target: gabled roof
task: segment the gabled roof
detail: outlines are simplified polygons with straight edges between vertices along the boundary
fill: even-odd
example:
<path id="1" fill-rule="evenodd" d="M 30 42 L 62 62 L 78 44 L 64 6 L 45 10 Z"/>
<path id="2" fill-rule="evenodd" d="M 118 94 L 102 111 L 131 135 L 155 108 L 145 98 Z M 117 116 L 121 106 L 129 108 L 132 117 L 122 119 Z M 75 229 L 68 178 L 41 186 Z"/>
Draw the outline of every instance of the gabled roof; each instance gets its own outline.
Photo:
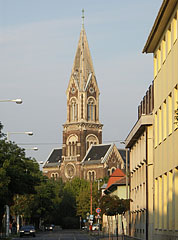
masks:
<path id="1" fill-rule="evenodd" d="M 104 161 L 107 157 L 113 146 L 113 144 L 99 144 L 97 145 L 91 145 L 86 154 L 82 162 L 82 164 L 93 164 L 104 163 Z"/>
<path id="2" fill-rule="evenodd" d="M 43 168 L 50 167 L 59 166 L 61 162 L 62 158 L 62 149 L 53 149 L 47 160 L 44 165 Z"/>
<path id="3" fill-rule="evenodd" d="M 121 169 L 117 168 L 112 174 L 109 179 L 107 186 L 107 189 L 113 184 L 118 181 L 122 179 L 124 176 L 125 178 L 125 174 Z"/>

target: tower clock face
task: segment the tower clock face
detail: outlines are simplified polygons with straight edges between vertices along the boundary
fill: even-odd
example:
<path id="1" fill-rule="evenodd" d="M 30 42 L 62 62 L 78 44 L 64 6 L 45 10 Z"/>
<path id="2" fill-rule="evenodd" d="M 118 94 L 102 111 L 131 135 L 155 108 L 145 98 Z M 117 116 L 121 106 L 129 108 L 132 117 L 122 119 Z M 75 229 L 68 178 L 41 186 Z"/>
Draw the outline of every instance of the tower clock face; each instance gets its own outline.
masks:
<path id="1" fill-rule="evenodd" d="M 67 178 L 71 178 L 74 177 L 76 170 L 74 165 L 69 163 L 69 164 L 66 165 L 65 170 L 65 174 Z"/>

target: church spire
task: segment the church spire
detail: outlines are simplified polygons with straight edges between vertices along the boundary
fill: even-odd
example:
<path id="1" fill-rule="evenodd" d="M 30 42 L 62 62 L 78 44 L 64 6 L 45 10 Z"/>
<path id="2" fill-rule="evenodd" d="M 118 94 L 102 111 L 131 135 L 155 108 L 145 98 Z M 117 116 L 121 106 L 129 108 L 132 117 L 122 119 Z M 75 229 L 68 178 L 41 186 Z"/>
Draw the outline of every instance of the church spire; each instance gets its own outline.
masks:
<path id="1" fill-rule="evenodd" d="M 74 79 L 75 83 L 77 86 L 79 91 L 82 92 L 86 91 L 87 87 L 88 84 L 91 78 L 91 77 L 96 79 L 95 76 L 92 60 L 90 52 L 86 34 L 84 26 L 84 17 L 85 19 L 84 13 L 84 9 L 82 9 L 82 26 L 79 40 L 75 57 L 71 75 L 71 79 Z"/>

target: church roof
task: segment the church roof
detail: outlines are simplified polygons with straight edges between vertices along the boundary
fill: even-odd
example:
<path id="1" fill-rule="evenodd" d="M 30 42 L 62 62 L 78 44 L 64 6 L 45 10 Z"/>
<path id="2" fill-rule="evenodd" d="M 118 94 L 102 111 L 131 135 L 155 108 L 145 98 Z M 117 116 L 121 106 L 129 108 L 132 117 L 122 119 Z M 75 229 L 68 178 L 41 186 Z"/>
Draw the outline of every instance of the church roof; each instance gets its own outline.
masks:
<path id="1" fill-rule="evenodd" d="M 53 149 L 47 160 L 44 165 L 43 168 L 50 167 L 52 167 L 59 166 L 62 159 L 62 149 Z"/>
<path id="2" fill-rule="evenodd" d="M 113 146 L 113 144 L 100 144 L 96 145 L 92 145 L 88 150 L 85 157 L 84 158 L 82 162 L 84 164 L 94 164 L 103 163 L 105 158 L 107 157 L 109 153 Z"/>

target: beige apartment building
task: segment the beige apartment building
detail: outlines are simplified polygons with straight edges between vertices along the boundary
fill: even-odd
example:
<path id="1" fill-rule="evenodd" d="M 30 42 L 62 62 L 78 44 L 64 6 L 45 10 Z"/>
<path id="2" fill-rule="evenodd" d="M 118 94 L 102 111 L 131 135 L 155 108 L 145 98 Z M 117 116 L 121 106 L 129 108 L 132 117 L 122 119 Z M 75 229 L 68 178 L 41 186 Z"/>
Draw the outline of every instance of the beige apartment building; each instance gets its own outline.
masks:
<path id="1" fill-rule="evenodd" d="M 154 234 L 153 239 L 172 239 L 178 239 L 178 136 L 177 125 L 175 122 L 175 111 L 178 106 L 177 102 L 178 100 L 178 41 L 177 37 L 178 29 L 178 0 L 164 0 L 159 11 L 147 41 L 143 50 L 144 53 L 153 53 L 154 61 L 154 101 L 153 120 L 154 118 L 153 127 L 153 141 L 154 173 L 153 183 L 154 185 L 154 191 L 153 195 L 154 205 L 153 211 L 154 215 Z"/>
<path id="2" fill-rule="evenodd" d="M 132 201 L 130 204 L 130 234 L 132 237 L 136 237 L 140 239 L 152 239 L 153 233 L 153 114 L 154 100 L 153 83 L 149 88 L 140 104 L 138 108 L 138 119 L 136 123 L 130 132 L 126 140 L 126 148 L 129 148 L 130 152 L 130 198 Z"/>

